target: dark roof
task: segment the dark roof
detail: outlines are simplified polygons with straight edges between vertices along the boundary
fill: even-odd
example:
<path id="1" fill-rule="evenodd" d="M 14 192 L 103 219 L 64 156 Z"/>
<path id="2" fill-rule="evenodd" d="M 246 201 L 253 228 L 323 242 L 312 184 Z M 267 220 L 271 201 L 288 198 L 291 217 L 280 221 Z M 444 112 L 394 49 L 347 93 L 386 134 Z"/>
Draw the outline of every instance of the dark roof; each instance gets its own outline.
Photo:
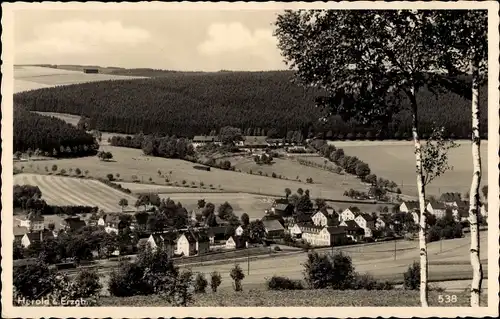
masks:
<path id="1" fill-rule="evenodd" d="M 348 220 L 343 222 L 347 225 L 347 230 L 355 230 L 360 228 L 360 226 L 353 220 Z"/>
<path id="2" fill-rule="evenodd" d="M 194 142 L 207 142 L 205 143 L 214 142 L 218 142 L 221 140 L 216 136 L 194 136 L 193 141 Z"/>
<path id="3" fill-rule="evenodd" d="M 223 235 L 226 233 L 227 227 L 225 226 L 218 226 L 214 227 L 210 227 L 207 232 L 207 235 L 211 237 L 219 235 Z"/>
<path id="4" fill-rule="evenodd" d="M 418 209 L 419 209 L 419 202 L 417 201 L 408 201 L 404 202 L 404 203 L 409 210 Z"/>
<path id="5" fill-rule="evenodd" d="M 270 220 L 262 220 L 262 222 L 267 232 L 272 231 L 284 230 L 283 226 L 278 220 L 274 219 Z"/>
<path id="6" fill-rule="evenodd" d="M 296 223 L 307 223 L 312 221 L 312 216 L 309 214 L 302 213 L 298 213 L 294 215 L 294 219 Z"/>
<path id="7" fill-rule="evenodd" d="M 108 214 L 104 216 L 104 221 L 107 223 L 118 223 L 120 221 L 120 217 L 119 214 L 113 213 L 115 214 Z"/>
<path id="8" fill-rule="evenodd" d="M 332 226 L 330 227 L 326 227 L 327 231 L 331 234 L 333 235 L 338 234 L 342 234 L 346 232 L 346 229 L 344 227 L 340 227 Z"/>
<path id="9" fill-rule="evenodd" d="M 204 242 L 208 242 L 209 240 L 209 239 L 206 233 L 202 232 L 187 231 L 182 234 L 187 238 L 187 239 L 189 243 Z"/>
<path id="10" fill-rule="evenodd" d="M 31 243 L 39 242 L 50 238 L 54 238 L 53 233 L 47 230 L 42 231 L 27 233 L 26 235 Z"/>
<path id="11" fill-rule="evenodd" d="M 321 232 L 321 230 L 325 227 L 321 226 L 317 226 L 312 224 L 302 224 L 299 226 L 302 232 L 309 233 L 313 233 L 317 234 L 317 233 Z"/>
<path id="12" fill-rule="evenodd" d="M 86 226 L 86 225 L 85 221 L 84 221 L 79 218 L 67 218 L 66 220 L 65 218 L 66 225 L 72 230 L 78 230 Z"/>
<path id="13" fill-rule="evenodd" d="M 443 210 L 447 208 L 447 207 L 444 203 L 440 202 L 430 202 L 431 205 L 433 209 L 439 209 Z"/>
<path id="14" fill-rule="evenodd" d="M 373 217 L 370 214 L 364 213 L 357 215 L 360 216 L 364 218 L 365 220 L 369 222 L 369 221 L 373 221 Z"/>
<path id="15" fill-rule="evenodd" d="M 252 146 L 254 145 L 259 146 L 268 145 L 266 136 L 244 136 L 244 145 Z"/>
<path id="16" fill-rule="evenodd" d="M 141 246 L 147 244 L 148 240 L 148 238 L 142 238 L 138 240 L 137 246 Z"/>
<path id="17" fill-rule="evenodd" d="M 458 209 L 458 216 L 461 217 L 469 217 L 469 211 L 465 209 L 459 208 Z"/>
<path id="18" fill-rule="evenodd" d="M 281 211 L 285 211 L 291 207 L 294 207 L 290 204 L 276 204 L 274 208 L 275 208 L 275 210 Z"/>
<path id="19" fill-rule="evenodd" d="M 289 200 L 285 198 L 277 198 L 279 199 L 275 199 L 274 203 L 275 205 L 280 204 L 289 204 Z"/>
<path id="20" fill-rule="evenodd" d="M 167 243 L 172 244 L 174 243 L 176 238 L 176 234 L 173 232 L 167 232 L 163 233 L 159 233 L 153 234 L 152 233 L 153 239 L 158 246 L 161 243 Z"/>
<path id="21" fill-rule="evenodd" d="M 29 230 L 27 227 L 16 226 L 18 227 L 13 227 L 13 232 L 15 236 L 22 236 L 30 231 Z"/>

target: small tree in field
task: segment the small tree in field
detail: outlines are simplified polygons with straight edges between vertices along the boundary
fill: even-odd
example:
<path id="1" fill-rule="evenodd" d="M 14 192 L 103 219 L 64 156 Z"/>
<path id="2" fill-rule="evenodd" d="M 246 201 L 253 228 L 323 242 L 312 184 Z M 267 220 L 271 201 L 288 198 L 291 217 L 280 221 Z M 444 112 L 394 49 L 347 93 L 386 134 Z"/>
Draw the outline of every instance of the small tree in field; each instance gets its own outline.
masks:
<path id="1" fill-rule="evenodd" d="M 55 172 L 58 170 L 58 166 L 55 164 L 53 164 L 51 169 L 54 173 Z"/>
<path id="2" fill-rule="evenodd" d="M 239 264 L 236 264 L 232 270 L 231 269 L 230 275 L 234 282 L 234 283 L 233 287 L 235 291 L 242 291 L 242 285 L 241 283 L 242 281 L 245 277 L 245 275 Z"/>
<path id="3" fill-rule="evenodd" d="M 124 208 L 128 206 L 128 200 L 124 198 L 123 198 L 121 199 L 120 199 L 118 204 L 119 204 L 120 207 L 121 205 L 122 211 L 123 213 Z"/>
<path id="4" fill-rule="evenodd" d="M 81 171 L 78 167 L 77 169 L 76 167 L 75 172 L 78 176 L 80 176 L 82 172 Z"/>
<path id="5" fill-rule="evenodd" d="M 211 280 L 210 284 L 212 292 L 217 292 L 217 290 L 220 285 L 222 281 L 221 279 L 221 275 L 217 272 L 215 271 L 211 273 Z"/>
<path id="6" fill-rule="evenodd" d="M 86 175 L 84 176 L 88 176 L 89 172 L 89 170 L 85 170 L 84 174 Z"/>
<path id="7" fill-rule="evenodd" d="M 403 285 L 405 289 L 411 290 L 415 290 L 419 289 L 420 285 L 420 264 L 416 262 L 413 263 L 413 264 L 409 266 L 407 270 L 404 274 L 404 283 Z"/>
<path id="8" fill-rule="evenodd" d="M 205 277 L 203 273 L 198 273 L 195 279 L 194 288 L 194 292 L 197 293 L 204 293 L 206 292 L 206 288 L 208 284 L 208 282 Z"/>
<path id="9" fill-rule="evenodd" d="M 110 173 L 105 176 L 107 177 L 109 181 L 113 181 L 114 179 L 114 178 L 113 174 Z"/>

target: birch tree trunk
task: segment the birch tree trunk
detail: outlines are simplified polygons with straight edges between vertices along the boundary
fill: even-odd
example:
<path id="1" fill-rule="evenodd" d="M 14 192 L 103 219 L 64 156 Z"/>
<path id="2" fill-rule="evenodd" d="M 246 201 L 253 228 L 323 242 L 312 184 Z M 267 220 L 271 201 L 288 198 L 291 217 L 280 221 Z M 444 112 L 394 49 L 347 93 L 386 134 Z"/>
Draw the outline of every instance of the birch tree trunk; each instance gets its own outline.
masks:
<path id="1" fill-rule="evenodd" d="M 412 130 L 415 148 L 416 170 L 416 178 L 420 213 L 419 224 L 420 224 L 419 231 L 420 264 L 420 299 L 422 307 L 428 307 L 428 288 L 427 284 L 428 278 L 428 268 L 427 251 L 426 234 L 427 236 L 426 219 L 425 194 L 425 190 L 423 174 L 422 159 L 422 153 L 420 139 L 418 133 L 418 119 L 417 104 L 414 87 L 411 90 L 410 98 L 412 107 Z"/>
<path id="2" fill-rule="evenodd" d="M 473 271 L 471 286 L 471 307 L 479 307 L 480 303 L 480 293 L 483 276 L 482 267 L 480 260 L 480 249 L 479 238 L 478 221 L 480 197 L 481 167 L 480 147 L 479 122 L 479 107 L 478 103 L 479 87 L 478 81 L 479 77 L 478 66 L 472 61 L 472 110 L 472 148 L 473 170 L 473 174 L 470 192 L 469 220 L 471 241 L 470 248 L 470 260 Z"/>

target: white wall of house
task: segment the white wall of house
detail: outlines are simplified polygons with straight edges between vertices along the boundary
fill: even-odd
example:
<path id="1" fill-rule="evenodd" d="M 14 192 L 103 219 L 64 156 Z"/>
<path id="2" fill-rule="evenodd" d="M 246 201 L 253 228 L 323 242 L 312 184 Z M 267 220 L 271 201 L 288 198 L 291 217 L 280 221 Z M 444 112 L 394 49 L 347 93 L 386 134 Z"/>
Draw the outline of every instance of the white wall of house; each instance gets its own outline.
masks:
<path id="1" fill-rule="evenodd" d="M 235 231 L 235 235 L 238 236 L 242 236 L 244 232 L 244 228 L 243 230 L 242 226 L 238 226 Z"/>
<path id="2" fill-rule="evenodd" d="M 319 226 L 327 226 L 328 220 L 326 216 L 321 212 L 318 212 L 312 216 L 312 218 L 314 225 Z"/>
<path id="3" fill-rule="evenodd" d="M 378 229 L 382 229 L 386 227 L 386 223 L 380 218 L 377 218 L 376 222 L 375 223 L 375 228 Z"/>
<path id="4" fill-rule="evenodd" d="M 108 226 L 106 226 L 105 229 L 106 232 L 110 234 L 113 233 L 118 234 L 118 229 L 114 227 Z"/>
<path id="5" fill-rule="evenodd" d="M 22 238 L 21 241 L 21 245 L 25 248 L 29 247 L 31 244 L 29 237 L 28 237 L 26 233 Z"/>
<path id="6" fill-rule="evenodd" d="M 403 212 L 408 213 L 409 211 L 409 210 L 405 203 L 402 203 L 399 208 L 400 212 Z"/>
<path id="7" fill-rule="evenodd" d="M 44 229 L 44 220 L 31 221 L 28 219 L 17 219 L 20 221 L 20 225 L 21 227 L 25 227 L 33 231 L 40 231 Z"/>
<path id="8" fill-rule="evenodd" d="M 356 217 L 354 213 L 348 209 L 346 209 L 340 214 L 342 222 L 343 221 L 346 220 L 355 220 Z"/>
<path id="9" fill-rule="evenodd" d="M 225 247 L 227 249 L 234 249 L 236 248 L 236 244 L 233 238 L 234 237 L 230 237 L 226 242 Z"/>
<path id="10" fill-rule="evenodd" d="M 102 217 L 100 218 L 99 219 L 97 223 L 98 226 L 104 226 L 106 225 L 105 221 Z"/>
<path id="11" fill-rule="evenodd" d="M 446 212 L 444 209 L 440 209 L 434 208 L 433 207 L 431 203 L 428 203 L 427 208 L 428 212 L 436 216 L 436 218 L 443 218 L 445 216 Z"/>
<path id="12" fill-rule="evenodd" d="M 312 246 L 329 246 L 330 244 L 330 233 L 324 228 L 323 230 L 318 233 L 303 232 L 302 235 L 302 239 L 303 239 Z"/>
<path id="13" fill-rule="evenodd" d="M 291 235 L 296 237 L 302 235 L 302 231 L 298 224 L 296 224 L 290 229 L 290 233 Z"/>

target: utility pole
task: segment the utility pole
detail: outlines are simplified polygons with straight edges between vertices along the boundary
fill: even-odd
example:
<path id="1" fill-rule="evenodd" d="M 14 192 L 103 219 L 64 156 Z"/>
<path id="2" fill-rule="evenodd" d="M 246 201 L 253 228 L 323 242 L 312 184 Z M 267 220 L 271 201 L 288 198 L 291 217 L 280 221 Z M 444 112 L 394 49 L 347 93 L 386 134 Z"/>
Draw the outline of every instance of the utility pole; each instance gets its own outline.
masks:
<path id="1" fill-rule="evenodd" d="M 397 240 L 395 238 L 394 243 L 394 260 L 396 260 L 396 255 L 397 251 L 396 247 L 397 243 Z"/>
<path id="2" fill-rule="evenodd" d="M 250 272 L 250 264 L 249 255 L 249 251 L 247 247 L 247 273 L 249 276 Z"/>

